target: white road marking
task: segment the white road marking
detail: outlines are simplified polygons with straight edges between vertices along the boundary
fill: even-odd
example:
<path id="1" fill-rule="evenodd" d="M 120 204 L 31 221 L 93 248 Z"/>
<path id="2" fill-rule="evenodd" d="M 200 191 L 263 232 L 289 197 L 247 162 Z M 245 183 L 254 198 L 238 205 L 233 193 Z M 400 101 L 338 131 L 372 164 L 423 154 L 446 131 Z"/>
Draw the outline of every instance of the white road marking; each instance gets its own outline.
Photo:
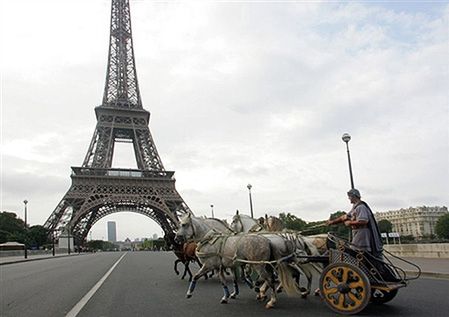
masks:
<path id="1" fill-rule="evenodd" d="M 114 264 L 102 278 L 98 281 L 82 299 L 67 313 L 66 317 L 76 317 L 77 315 L 95 293 L 101 286 L 114 269 L 127 253 L 126 251 Z"/>

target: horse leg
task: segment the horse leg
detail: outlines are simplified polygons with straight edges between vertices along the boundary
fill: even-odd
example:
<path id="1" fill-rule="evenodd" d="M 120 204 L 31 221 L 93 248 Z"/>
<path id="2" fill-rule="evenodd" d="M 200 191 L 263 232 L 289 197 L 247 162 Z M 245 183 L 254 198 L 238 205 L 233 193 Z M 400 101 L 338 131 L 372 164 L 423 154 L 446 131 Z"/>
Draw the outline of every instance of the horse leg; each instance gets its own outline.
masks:
<path id="1" fill-rule="evenodd" d="M 258 272 L 260 276 L 264 281 L 264 283 L 259 294 L 264 296 L 260 298 L 264 299 L 268 296 L 264 293 L 268 287 L 272 290 L 270 299 L 265 306 L 266 309 L 269 309 L 273 307 L 277 301 L 275 285 L 275 279 L 273 273 L 269 272 L 268 271 L 264 266 L 260 265 L 261 266 L 258 265 L 256 269 Z"/>
<path id="2" fill-rule="evenodd" d="M 182 279 L 184 279 L 187 273 L 187 271 L 189 268 L 189 262 L 187 261 L 185 262 L 184 263 L 184 272 L 181 278 Z M 190 282 L 190 279 L 189 280 Z"/>
<path id="3" fill-rule="evenodd" d="M 186 271 L 189 275 L 189 282 L 192 281 L 192 277 L 193 275 L 191 271 L 189 265 L 189 261 L 188 264 L 186 266 Z"/>
<path id="4" fill-rule="evenodd" d="M 178 260 L 175 260 L 174 265 L 174 270 L 177 275 L 178 275 L 180 274 L 177 268 L 178 263 L 182 261 L 180 259 L 176 259 Z"/>
<path id="5" fill-rule="evenodd" d="M 230 298 L 235 299 L 239 294 L 239 288 L 237 280 L 237 273 L 236 269 L 234 269 L 232 270 L 233 276 L 233 281 L 234 291 L 231 293 Z"/>
<path id="6" fill-rule="evenodd" d="M 252 289 L 254 288 L 254 284 L 250 275 L 249 270 L 250 267 L 247 265 L 243 265 L 242 267 L 241 265 L 242 274 L 242 278 L 245 283 Z"/>
<path id="7" fill-rule="evenodd" d="M 256 299 L 260 301 L 263 301 L 267 299 L 266 291 L 268 287 L 268 283 L 267 282 L 263 282 L 262 286 L 260 286 L 258 293 L 256 296 Z"/>
<path id="8" fill-rule="evenodd" d="M 208 269 L 204 264 L 200 269 L 194 276 L 192 281 L 190 282 L 188 290 L 186 296 L 187 298 L 191 298 L 196 285 L 198 279 L 208 272 Z"/>
<path id="9" fill-rule="evenodd" d="M 224 295 L 221 300 L 222 305 L 223 304 L 227 304 L 230 296 L 229 290 L 227 286 L 226 281 L 224 270 L 223 268 L 220 268 L 218 274 L 223 288 L 224 294 Z"/>

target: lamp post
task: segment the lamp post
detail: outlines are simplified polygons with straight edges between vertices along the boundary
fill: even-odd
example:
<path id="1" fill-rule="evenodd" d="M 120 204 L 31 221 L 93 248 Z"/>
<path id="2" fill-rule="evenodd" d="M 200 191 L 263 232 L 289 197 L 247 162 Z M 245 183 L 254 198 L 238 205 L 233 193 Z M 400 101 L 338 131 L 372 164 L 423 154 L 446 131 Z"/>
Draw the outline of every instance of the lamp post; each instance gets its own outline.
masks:
<path id="1" fill-rule="evenodd" d="M 347 153 L 349 168 L 350 177 L 351 185 L 351 189 L 355 189 L 354 184 L 352 170 L 350 155 L 349 146 L 348 144 L 351 139 L 351 137 L 348 133 L 344 133 L 342 136 L 342 140 L 346 143 Z"/>
<path id="2" fill-rule="evenodd" d="M 250 184 L 248 184 L 247 187 L 249 191 L 249 198 L 250 208 L 251 218 L 255 218 L 253 216 L 253 209 L 252 200 L 251 191 L 252 185 Z"/>
<path id="3" fill-rule="evenodd" d="M 25 234 L 25 238 L 24 245 L 25 243 L 24 250 L 24 258 L 27 259 L 27 240 L 28 235 L 27 224 L 27 205 L 28 201 L 26 199 L 23 201 L 24 205 L 24 216 Z"/>
<path id="4" fill-rule="evenodd" d="M 69 224 L 67 224 L 67 234 L 68 250 L 68 255 L 72 254 L 71 253 L 70 244 L 70 231 Z"/>
<path id="5" fill-rule="evenodd" d="M 210 205 L 211 209 L 211 215 L 213 219 L 214 217 L 214 210 L 213 209 L 214 205 L 212 204 Z"/>
<path id="6" fill-rule="evenodd" d="M 55 241 L 54 228 L 51 232 L 52 238 L 52 256 L 55 256 Z"/>

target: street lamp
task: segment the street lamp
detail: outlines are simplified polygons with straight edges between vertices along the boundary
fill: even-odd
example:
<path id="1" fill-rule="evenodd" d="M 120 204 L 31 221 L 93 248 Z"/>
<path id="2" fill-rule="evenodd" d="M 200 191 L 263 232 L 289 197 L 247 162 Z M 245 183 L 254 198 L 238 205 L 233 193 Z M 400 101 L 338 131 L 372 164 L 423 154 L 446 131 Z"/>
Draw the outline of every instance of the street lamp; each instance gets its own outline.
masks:
<path id="1" fill-rule="evenodd" d="M 52 238 L 52 255 L 55 256 L 55 243 L 54 228 L 51 232 Z"/>
<path id="2" fill-rule="evenodd" d="M 70 230 L 69 226 L 70 227 L 68 223 L 67 226 L 67 234 L 68 250 L 68 255 L 72 254 L 71 253 L 70 244 Z"/>
<path id="3" fill-rule="evenodd" d="M 350 155 L 349 146 L 348 144 L 351 139 L 351 137 L 348 133 L 344 133 L 342 136 L 342 140 L 346 143 L 347 152 L 349 168 L 350 177 L 351 185 L 351 189 L 355 189 L 354 184 L 352 170 Z"/>
<path id="4" fill-rule="evenodd" d="M 213 209 L 214 205 L 212 204 L 210 205 L 211 209 L 211 214 L 213 219 L 214 217 L 214 210 Z"/>
<path id="5" fill-rule="evenodd" d="M 249 191 L 249 196 L 250 208 L 251 218 L 255 218 L 253 216 L 253 209 L 252 200 L 251 191 L 252 185 L 250 184 L 248 184 L 247 187 Z"/>
<path id="6" fill-rule="evenodd" d="M 24 245 L 25 243 L 24 250 L 24 258 L 27 259 L 27 238 L 28 234 L 27 225 L 27 205 L 28 201 L 26 199 L 23 201 L 24 205 L 24 216 L 25 234 L 25 238 Z"/>

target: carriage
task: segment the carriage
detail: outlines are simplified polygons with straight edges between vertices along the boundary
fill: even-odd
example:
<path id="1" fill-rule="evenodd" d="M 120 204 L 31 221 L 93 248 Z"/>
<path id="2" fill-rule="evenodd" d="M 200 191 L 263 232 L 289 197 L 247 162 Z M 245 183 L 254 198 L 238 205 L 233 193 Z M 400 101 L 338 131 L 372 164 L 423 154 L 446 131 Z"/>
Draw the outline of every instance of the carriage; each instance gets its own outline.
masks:
<path id="1" fill-rule="evenodd" d="M 232 268 L 236 263 L 253 265 L 268 264 L 278 269 L 287 263 L 293 268 L 300 269 L 296 272 L 304 273 L 308 281 L 307 289 L 300 296 L 306 296 L 310 291 L 312 275 L 309 269 L 313 267 L 320 274 L 319 285 L 321 297 L 329 308 L 335 312 L 348 315 L 359 313 L 371 302 L 375 304 L 382 304 L 391 300 L 397 295 L 399 288 L 407 286 L 408 281 L 419 278 L 421 271 L 419 267 L 384 250 L 380 255 L 375 256 L 368 252 L 361 250 L 346 240 L 329 233 L 325 236 L 305 236 L 300 233 L 285 230 L 272 232 L 254 230 L 254 226 L 258 224 L 255 219 L 237 213 L 234 217 L 230 228 L 221 224 L 223 231 L 230 231 L 232 233 L 220 233 L 205 224 L 206 219 L 197 218 L 187 214 L 182 220 L 177 235 L 188 239 L 195 238 L 200 242 L 201 246 L 214 246 L 215 249 L 204 252 L 198 247 L 196 251 L 197 255 L 202 254 L 205 260 L 217 258 L 217 264 L 222 270 L 225 259 Z M 241 242 L 243 238 L 252 239 L 258 235 L 265 238 L 263 243 L 257 244 L 257 250 L 263 250 L 262 246 L 268 247 L 270 251 L 287 246 L 286 241 L 292 242 L 297 250 L 290 250 L 283 254 L 278 254 L 274 258 L 268 255 L 265 259 L 243 259 L 235 249 L 228 250 L 229 256 L 223 251 L 225 242 L 235 238 Z M 191 297 L 197 281 L 207 270 L 214 267 L 204 264 L 193 278 L 187 293 L 187 298 Z M 416 275 L 409 277 L 404 270 L 393 264 L 393 258 L 416 268 Z M 229 295 L 225 279 L 221 273 L 220 277 L 225 294 L 221 302 L 227 302 Z M 266 308 L 272 308 L 276 300 L 276 291 L 273 291 L 270 301 L 266 304 Z M 254 243 L 250 242 L 246 244 L 250 254 L 254 254 Z M 238 293 L 235 273 L 234 275 L 234 290 Z M 289 293 L 287 287 L 290 283 L 285 279 L 284 289 Z M 310 243 L 316 248 L 313 253 L 310 247 Z M 299 286 L 299 280 L 295 280 L 296 286 Z M 319 268 L 318 263 L 324 265 Z M 244 235 L 237 236 L 240 232 Z M 306 244 L 305 238 L 309 239 Z"/>
<path id="2" fill-rule="evenodd" d="M 328 252 L 324 255 L 320 256 L 302 256 L 306 261 L 315 262 L 320 262 L 324 264 L 324 268 L 321 274 L 319 283 L 320 295 L 330 309 L 340 314 L 355 314 L 361 311 L 371 302 L 377 304 L 383 304 L 393 299 L 401 288 L 407 286 L 408 281 L 418 278 L 421 272 L 420 268 L 414 264 L 391 254 L 386 251 L 379 257 L 375 257 L 369 253 L 356 248 L 351 243 L 332 234 L 328 234 L 327 241 Z M 416 276 L 408 277 L 406 272 L 392 263 L 391 258 L 395 258 L 417 268 Z"/>

